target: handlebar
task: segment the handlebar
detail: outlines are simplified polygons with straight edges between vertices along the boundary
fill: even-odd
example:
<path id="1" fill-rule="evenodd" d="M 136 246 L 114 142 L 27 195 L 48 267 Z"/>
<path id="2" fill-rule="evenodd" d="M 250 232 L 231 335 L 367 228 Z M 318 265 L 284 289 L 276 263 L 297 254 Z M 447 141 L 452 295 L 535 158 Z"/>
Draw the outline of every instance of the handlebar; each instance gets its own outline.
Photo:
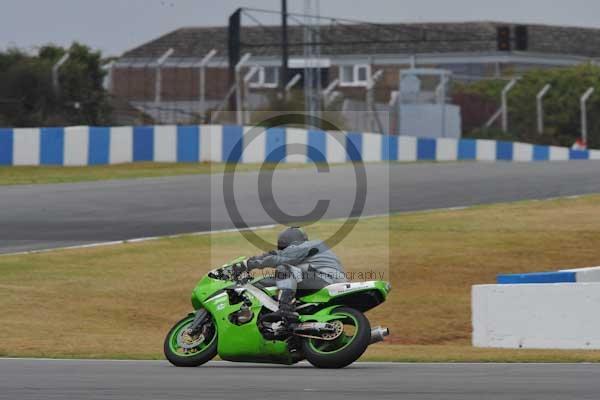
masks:
<path id="1" fill-rule="evenodd" d="M 233 281 L 237 283 L 241 283 L 242 284 L 247 282 L 253 278 L 245 271 L 235 275 L 233 264 L 229 264 L 222 267 L 213 270 L 208 273 L 209 276 L 216 279 L 223 280 Z"/>

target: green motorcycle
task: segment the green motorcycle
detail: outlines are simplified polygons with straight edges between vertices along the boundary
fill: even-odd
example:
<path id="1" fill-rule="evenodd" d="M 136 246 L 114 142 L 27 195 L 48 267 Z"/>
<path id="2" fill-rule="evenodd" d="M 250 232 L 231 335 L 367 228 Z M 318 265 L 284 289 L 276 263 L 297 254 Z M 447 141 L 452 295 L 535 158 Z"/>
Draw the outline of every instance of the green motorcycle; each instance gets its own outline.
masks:
<path id="1" fill-rule="evenodd" d="M 171 329 L 164 340 L 164 354 L 173 365 L 183 367 L 194 367 L 206 363 L 218 354 L 221 359 L 236 362 L 264 362 L 290 365 L 305 359 L 315 366 L 322 368 L 342 368 L 356 361 L 372 343 L 382 341 L 389 333 L 389 329 L 379 327 L 372 329 L 368 320 L 363 313 L 381 304 L 386 298 L 390 290 L 390 283 L 383 281 L 336 283 L 317 290 L 297 291 L 296 310 L 300 316 L 300 322 L 286 326 L 281 321 L 271 322 L 262 317 L 278 309 L 276 298 L 277 289 L 272 278 L 256 278 L 247 273 L 235 274 L 232 265 L 246 259 L 242 257 L 208 273 L 193 290 L 191 301 L 195 311 L 178 322 Z"/>

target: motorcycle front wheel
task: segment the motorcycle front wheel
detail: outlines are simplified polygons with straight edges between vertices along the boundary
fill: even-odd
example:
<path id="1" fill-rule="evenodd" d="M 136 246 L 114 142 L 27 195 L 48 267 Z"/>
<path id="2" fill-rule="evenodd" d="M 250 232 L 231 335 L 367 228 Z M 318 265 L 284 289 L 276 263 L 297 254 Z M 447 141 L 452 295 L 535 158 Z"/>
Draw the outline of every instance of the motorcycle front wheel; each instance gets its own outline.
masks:
<path id="1" fill-rule="evenodd" d="M 319 368 L 342 368 L 354 362 L 362 355 L 369 345 L 371 337 L 371 330 L 369 321 L 362 312 L 348 307 L 341 307 L 334 310 L 335 315 L 339 315 L 340 318 L 329 322 L 336 323 L 340 328 L 342 333 L 333 340 L 325 340 L 309 338 L 303 340 L 302 347 L 305 358 L 313 365 Z"/>
<path id="2" fill-rule="evenodd" d="M 209 361 L 217 355 L 217 331 L 212 317 L 202 328 L 199 333 L 193 336 L 189 334 L 188 329 L 194 320 L 194 315 L 189 315 L 178 322 L 173 326 L 167 335 L 164 342 L 164 352 L 165 356 L 171 364 L 180 367 L 194 367 L 199 366 Z"/>

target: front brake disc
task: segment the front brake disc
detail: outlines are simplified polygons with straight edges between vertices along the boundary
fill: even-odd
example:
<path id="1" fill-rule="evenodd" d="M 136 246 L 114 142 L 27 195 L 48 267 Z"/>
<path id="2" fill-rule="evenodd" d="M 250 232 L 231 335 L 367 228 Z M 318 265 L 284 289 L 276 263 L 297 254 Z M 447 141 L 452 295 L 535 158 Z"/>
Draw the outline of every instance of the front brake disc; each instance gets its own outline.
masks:
<path id="1" fill-rule="evenodd" d="M 193 349 L 197 347 L 205 340 L 205 336 L 202 333 L 194 337 L 189 335 L 188 330 L 184 330 L 177 336 L 177 342 L 179 347 L 185 350 L 189 350 Z"/>

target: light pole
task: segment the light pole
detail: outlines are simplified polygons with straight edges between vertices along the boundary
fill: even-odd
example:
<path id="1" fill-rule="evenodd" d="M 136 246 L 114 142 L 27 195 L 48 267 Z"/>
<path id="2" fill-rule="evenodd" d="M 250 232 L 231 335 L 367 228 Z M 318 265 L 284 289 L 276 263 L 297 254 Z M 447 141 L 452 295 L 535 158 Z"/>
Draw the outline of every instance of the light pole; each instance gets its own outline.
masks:
<path id="1" fill-rule="evenodd" d="M 284 89 L 282 94 L 285 96 L 287 93 L 287 85 L 285 86 L 285 82 L 288 78 L 288 35 L 287 12 L 287 0 L 281 0 L 281 15 L 282 19 L 281 30 L 282 45 L 281 52 L 282 58 L 281 73 L 281 77 L 279 81 L 279 87 Z"/>

